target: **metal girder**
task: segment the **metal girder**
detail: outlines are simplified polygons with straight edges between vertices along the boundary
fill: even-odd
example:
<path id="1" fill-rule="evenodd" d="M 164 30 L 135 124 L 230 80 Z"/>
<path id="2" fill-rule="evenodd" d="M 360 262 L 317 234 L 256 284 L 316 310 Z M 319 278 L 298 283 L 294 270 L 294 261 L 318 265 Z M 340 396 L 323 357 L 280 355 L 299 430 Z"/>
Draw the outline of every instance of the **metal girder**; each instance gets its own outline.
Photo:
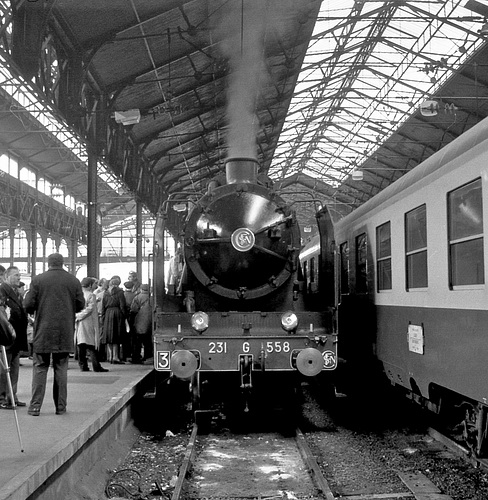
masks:
<path id="1" fill-rule="evenodd" d="M 375 42 L 371 42 L 365 44 L 356 56 L 354 62 L 351 66 L 351 70 L 341 85 L 344 88 L 350 88 L 359 71 L 358 67 L 365 63 L 371 52 Z M 376 38 L 387 26 L 397 7 L 392 5 L 388 7 L 383 8 L 369 31 Z M 328 68 L 328 74 L 324 75 L 324 83 L 317 89 L 319 94 L 314 96 L 314 101 L 307 110 L 308 117 L 314 117 L 316 113 L 318 103 L 323 101 L 323 91 L 325 90 L 328 80 L 328 75 L 334 74 L 334 66 L 332 63 Z M 307 121 L 298 131 L 294 142 L 289 149 L 289 156 L 293 157 L 297 155 L 297 151 L 305 134 L 308 130 L 308 124 Z M 349 23 L 345 23 L 344 28 L 348 28 L 340 36 L 347 41 L 356 21 L 353 21 Z M 315 141 L 310 141 L 304 152 L 304 156 L 309 156 L 316 143 Z M 331 103 L 329 109 L 337 109 L 341 106 L 342 99 L 336 99 Z M 357 3 L 356 6 L 357 11 L 350 14 L 351 19 L 355 19 L 362 9 L 362 4 Z M 335 49 L 336 59 L 337 61 L 343 52 L 344 48 L 340 46 Z M 303 167 L 303 162 L 298 162 Z"/>
<path id="2" fill-rule="evenodd" d="M 74 211 L 69 209 L 63 204 L 16 179 L 2 172 L 0 179 L 0 190 L 3 194 L 0 198 L 0 214 L 16 221 L 21 225 L 39 228 L 41 230 L 52 233 L 68 240 L 73 240 L 80 244 L 87 244 L 87 220 L 85 216 L 78 214 Z"/>

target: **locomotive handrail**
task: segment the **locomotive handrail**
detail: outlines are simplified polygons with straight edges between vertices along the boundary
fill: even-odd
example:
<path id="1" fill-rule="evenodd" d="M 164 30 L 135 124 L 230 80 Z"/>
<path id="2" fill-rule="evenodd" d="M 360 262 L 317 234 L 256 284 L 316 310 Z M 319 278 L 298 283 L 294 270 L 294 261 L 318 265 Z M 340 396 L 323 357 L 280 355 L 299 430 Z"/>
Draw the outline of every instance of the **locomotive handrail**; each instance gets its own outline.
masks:
<path id="1" fill-rule="evenodd" d="M 294 216 L 291 215 L 287 216 L 283 219 L 277 222 L 270 224 L 269 225 L 262 228 L 254 233 L 255 235 L 263 232 L 277 226 L 286 222 L 289 220 L 293 219 L 293 217 Z"/>
<path id="2" fill-rule="evenodd" d="M 191 194 L 196 195 L 200 197 L 200 198 L 204 195 L 204 191 L 197 191 L 190 193 L 187 191 L 182 191 L 180 192 L 176 192 L 170 193 L 167 199 L 162 202 L 161 211 L 164 216 L 167 216 L 168 212 L 168 205 L 171 203 L 177 204 L 180 203 L 186 203 L 190 202 L 195 203 L 187 197 Z M 177 196 L 184 196 L 184 198 L 173 199 Z"/>
<path id="3" fill-rule="evenodd" d="M 229 237 L 224 237 L 226 238 L 220 237 L 222 238 L 197 238 L 195 241 L 198 243 L 204 242 L 209 243 L 217 243 L 226 242 L 230 243 L 231 242 L 231 238 Z"/>
<path id="4" fill-rule="evenodd" d="M 149 291 L 149 295 L 150 305 L 152 301 L 151 310 L 151 318 L 152 330 L 154 330 L 155 316 L 156 300 L 154 299 L 156 296 L 156 280 L 151 279 L 150 267 L 148 264 L 148 277 Z M 154 270 L 154 262 L 155 252 L 148 253 L 148 261 L 152 261 L 152 266 Z"/>
<path id="5" fill-rule="evenodd" d="M 213 238 L 198 238 L 195 240 L 197 243 L 202 242 L 212 243 L 231 242 L 231 237 L 215 237 Z M 269 225 L 256 231 L 252 233 L 256 235 L 266 231 L 286 222 L 292 218 L 292 216 L 289 216 L 284 219 Z"/>
<path id="6" fill-rule="evenodd" d="M 289 261 L 287 260 L 289 259 L 273 251 L 259 245 L 254 244 L 253 248 L 255 248 L 263 252 L 285 261 Z M 197 244 L 203 242 L 208 243 L 212 243 L 231 242 L 230 238 L 200 238 L 196 239 Z"/>
<path id="7" fill-rule="evenodd" d="M 253 248 L 255 248 L 263 252 L 268 254 L 285 261 L 288 261 L 289 259 L 271 250 L 267 249 L 266 248 L 255 244 Z"/>
<path id="8" fill-rule="evenodd" d="M 266 231 L 284 223 L 293 218 L 293 216 L 289 215 L 281 220 L 268 225 L 252 233 L 256 235 Z M 198 238 L 194 241 L 199 242 L 219 243 L 222 242 L 231 242 L 231 237 L 215 237 L 213 238 Z"/>

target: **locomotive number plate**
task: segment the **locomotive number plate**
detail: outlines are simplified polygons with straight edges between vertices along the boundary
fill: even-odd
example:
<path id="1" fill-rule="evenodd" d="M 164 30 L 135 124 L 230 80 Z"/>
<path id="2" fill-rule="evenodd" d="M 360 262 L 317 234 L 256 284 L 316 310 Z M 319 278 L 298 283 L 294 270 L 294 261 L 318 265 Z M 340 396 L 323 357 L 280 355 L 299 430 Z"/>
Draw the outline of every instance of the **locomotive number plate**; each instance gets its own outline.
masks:
<path id="1" fill-rule="evenodd" d="M 268 341 L 259 345 L 259 350 L 265 350 L 266 353 L 282 353 L 280 352 L 289 353 L 292 349 L 289 341 Z M 230 346 L 232 346 L 233 352 L 237 347 L 232 343 L 225 341 L 213 341 L 208 343 L 208 354 L 227 354 L 231 350 Z M 239 352 L 246 354 L 251 353 L 251 342 L 243 341 Z"/>
<path id="2" fill-rule="evenodd" d="M 291 347 L 289 341 L 267 341 L 262 343 L 260 347 L 261 351 L 264 348 L 267 353 L 272 353 L 274 352 L 278 353 L 283 352 L 287 353 L 291 352 Z M 251 343 L 247 341 L 242 343 L 242 353 L 249 353 L 251 350 Z"/>

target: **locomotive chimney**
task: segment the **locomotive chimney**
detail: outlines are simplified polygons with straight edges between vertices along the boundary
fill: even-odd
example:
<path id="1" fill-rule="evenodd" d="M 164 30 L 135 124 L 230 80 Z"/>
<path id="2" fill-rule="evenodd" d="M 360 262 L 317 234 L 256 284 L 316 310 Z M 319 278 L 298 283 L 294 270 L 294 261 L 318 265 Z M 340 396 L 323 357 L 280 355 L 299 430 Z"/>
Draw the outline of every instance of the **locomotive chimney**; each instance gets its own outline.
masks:
<path id="1" fill-rule="evenodd" d="M 252 158 L 230 158 L 225 161 L 226 173 L 226 184 L 243 183 L 257 183 L 258 161 Z"/>

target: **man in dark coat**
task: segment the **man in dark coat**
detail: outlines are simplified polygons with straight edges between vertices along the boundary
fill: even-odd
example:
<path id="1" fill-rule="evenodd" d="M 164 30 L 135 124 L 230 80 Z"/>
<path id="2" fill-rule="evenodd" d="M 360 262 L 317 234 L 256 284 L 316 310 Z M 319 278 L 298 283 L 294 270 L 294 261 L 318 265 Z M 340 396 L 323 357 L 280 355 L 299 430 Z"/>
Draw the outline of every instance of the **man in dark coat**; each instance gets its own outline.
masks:
<path id="1" fill-rule="evenodd" d="M 31 416 L 38 416 L 44 399 L 48 371 L 52 357 L 54 372 L 53 397 L 57 414 L 62 416 L 66 411 L 67 397 L 67 376 L 69 353 L 74 352 L 74 342 L 75 314 L 84 308 L 85 302 L 80 281 L 74 276 L 63 269 L 64 260 L 62 255 L 57 252 L 48 256 L 48 270 L 33 278 L 30 288 L 24 299 L 24 305 L 27 313 L 35 314 L 33 341 L 33 369 L 32 396 L 28 412 Z"/>
<path id="2" fill-rule="evenodd" d="M 17 399 L 17 389 L 19 373 L 20 359 L 20 352 L 28 350 L 27 337 L 27 328 L 28 318 L 22 304 L 22 298 L 18 290 L 20 282 L 20 270 L 15 266 L 11 266 L 5 271 L 4 280 L 0 285 L 0 303 L 8 310 L 9 321 L 15 330 L 16 336 L 14 343 L 6 348 L 7 360 L 10 371 L 10 375 L 16 406 L 26 406 L 26 402 L 22 402 Z M 8 390 L 7 371 L 5 366 L 1 362 L 0 369 L 0 409 L 13 409 L 11 398 Z"/>

